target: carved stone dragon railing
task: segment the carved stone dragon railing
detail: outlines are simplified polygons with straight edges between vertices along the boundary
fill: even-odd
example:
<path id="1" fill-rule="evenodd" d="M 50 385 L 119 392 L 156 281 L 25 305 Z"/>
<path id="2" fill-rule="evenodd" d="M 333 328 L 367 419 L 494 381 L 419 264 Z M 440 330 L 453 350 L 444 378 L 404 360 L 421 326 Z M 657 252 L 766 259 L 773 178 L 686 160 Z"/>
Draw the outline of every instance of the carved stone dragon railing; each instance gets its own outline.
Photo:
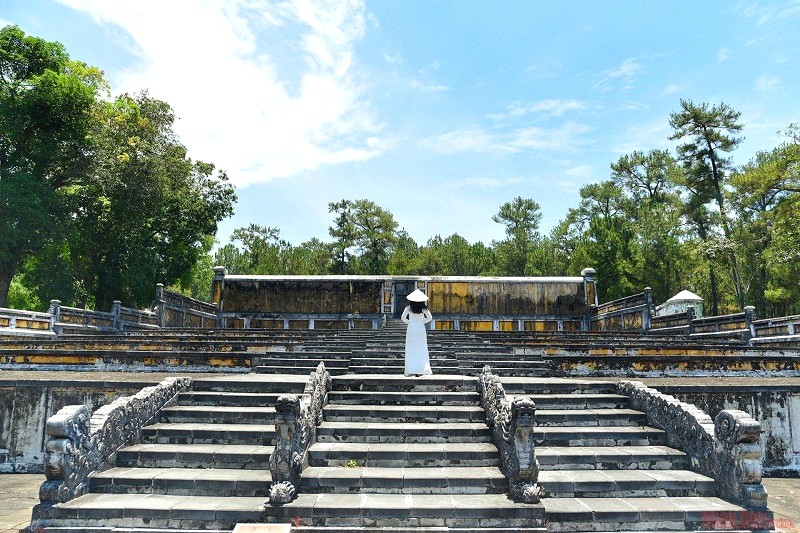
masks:
<path id="1" fill-rule="evenodd" d="M 494 443 L 498 447 L 501 457 L 501 469 L 509 482 L 509 493 L 513 500 L 526 503 L 538 503 L 541 496 L 541 489 L 537 484 L 539 464 L 535 456 L 534 435 L 536 405 L 530 397 L 517 397 L 512 401 L 508 400 L 498 376 L 492 373 L 491 369 L 487 364 L 479 375 L 478 388 L 481 404 L 486 413 L 487 423 L 492 430 Z"/>
<path id="2" fill-rule="evenodd" d="M 91 413 L 85 405 L 65 406 L 47 420 L 44 466 L 47 480 L 40 486 L 40 500 L 44 505 L 68 501 L 87 492 L 89 474 L 114 466 L 118 451 L 125 446 L 140 442 L 142 428 L 153 420 L 161 408 L 170 403 L 178 393 L 188 389 L 191 384 L 191 377 L 171 377 L 163 380 L 158 385 L 145 388 L 133 396 L 119 398 Z"/>
<path id="3" fill-rule="evenodd" d="M 739 410 L 723 410 L 716 416 L 715 420 L 694 405 L 680 401 L 672 396 L 660 393 L 638 381 L 621 381 L 618 385 L 619 392 L 631 398 L 631 408 L 646 412 L 649 424 L 665 431 L 669 445 L 690 455 L 695 470 L 716 480 L 720 497 L 750 509 L 764 509 L 767 505 L 767 493 L 762 484 L 762 448 L 759 442 L 761 424 L 747 413 Z"/>
<path id="4" fill-rule="evenodd" d="M 296 495 L 302 471 L 308 466 L 308 449 L 316 440 L 316 428 L 322 421 L 322 410 L 327 401 L 328 394 L 331 390 L 332 380 L 322 361 L 313 373 L 311 372 L 302 395 L 284 394 L 279 397 L 276 403 L 276 415 L 275 419 L 276 435 L 275 448 L 270 458 L 270 467 L 272 478 L 272 485 L 270 491 L 270 504 L 279 505 L 292 501 Z"/>

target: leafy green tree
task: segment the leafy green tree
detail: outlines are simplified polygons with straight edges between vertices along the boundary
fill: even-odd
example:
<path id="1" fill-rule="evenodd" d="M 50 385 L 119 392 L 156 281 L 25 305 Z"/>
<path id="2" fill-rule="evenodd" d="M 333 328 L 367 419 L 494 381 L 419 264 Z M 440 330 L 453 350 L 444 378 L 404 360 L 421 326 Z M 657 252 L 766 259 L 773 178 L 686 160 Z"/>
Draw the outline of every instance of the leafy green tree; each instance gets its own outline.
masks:
<path id="1" fill-rule="evenodd" d="M 336 258 L 336 263 L 333 272 L 339 274 L 344 274 L 349 272 L 349 262 L 352 255 L 350 251 L 355 245 L 357 234 L 357 230 L 355 226 L 353 213 L 354 205 L 352 201 L 343 199 L 338 202 L 332 202 L 328 204 L 329 212 L 335 214 L 333 226 L 329 226 L 329 234 L 334 240 L 332 245 Z"/>
<path id="2" fill-rule="evenodd" d="M 797 301 L 800 296 L 796 288 L 796 275 L 800 273 L 794 266 L 798 258 L 794 238 L 797 232 L 794 228 L 800 212 L 800 136 L 791 125 L 786 131 L 789 141 L 770 151 L 762 151 L 730 177 L 732 202 L 738 214 L 734 231 L 738 252 L 743 258 L 745 288 L 759 315 L 764 316 L 793 312 L 790 301 Z"/>
<path id="3" fill-rule="evenodd" d="M 743 309 L 745 296 L 741 272 L 737 258 L 729 242 L 732 238 L 731 218 L 725 196 L 727 174 L 732 170 L 730 158 L 726 154 L 734 150 L 743 140 L 738 136 L 743 127 L 738 121 L 742 114 L 723 103 L 712 106 L 706 103 L 698 105 L 689 100 L 681 100 L 681 110 L 671 114 L 669 122 L 674 131 L 671 140 L 685 140 L 677 148 L 678 158 L 683 164 L 686 170 L 686 188 L 693 194 L 703 197 L 708 193 L 717 205 L 719 215 L 717 222 L 723 233 L 718 240 L 722 240 L 722 248 L 728 251 L 725 254 L 732 276 L 734 290 L 739 308 Z M 718 301 L 714 298 L 712 309 L 717 312 Z M 709 241 L 707 231 L 705 241 Z M 713 277 L 713 271 L 709 274 Z"/>
<path id="4" fill-rule="evenodd" d="M 360 253 L 358 259 L 358 271 L 365 274 L 384 274 L 388 266 L 391 253 L 397 239 L 395 232 L 398 225 L 391 213 L 370 200 L 362 199 L 352 203 L 352 223 L 355 229 L 355 245 Z"/>
<path id="5" fill-rule="evenodd" d="M 502 204 L 498 213 L 491 217 L 493 221 L 505 226 L 506 240 L 494 244 L 501 275 L 526 275 L 526 268 L 528 260 L 528 252 L 537 245 L 539 238 L 538 228 L 542 217 L 539 204 L 535 200 L 520 197 L 516 197 L 512 201 Z"/>
<path id="6" fill-rule="evenodd" d="M 317 238 L 313 238 L 290 249 L 289 254 L 290 258 L 287 262 L 287 270 L 286 274 L 309 275 L 321 275 L 329 273 L 331 271 L 334 260 L 332 245 L 323 242 Z"/>
<path id="7" fill-rule="evenodd" d="M 287 246 L 280 240 L 280 231 L 277 227 L 265 226 L 252 223 L 246 227 L 236 228 L 233 232 L 231 238 L 231 244 L 218 251 L 217 264 L 227 267 L 230 273 L 242 274 L 265 275 L 282 274 L 280 255 L 281 249 Z M 232 243 L 240 243 L 240 249 Z"/>
<path id="8" fill-rule="evenodd" d="M 72 271 L 80 286 L 79 305 L 85 305 L 88 298 L 100 309 L 109 309 L 113 300 L 120 300 L 127 305 L 150 304 L 156 282 L 174 284 L 184 279 L 207 248 L 207 239 L 216 233 L 218 222 L 231 214 L 236 195 L 224 172 L 215 172 L 214 165 L 188 159 L 185 147 L 178 142 L 172 130 L 174 116 L 170 106 L 143 93 L 135 96 L 124 95 L 111 102 L 101 102 L 96 107 L 92 132 L 94 152 L 91 156 L 87 178 L 60 191 L 61 206 L 68 215 L 63 234 L 68 247 Z"/>
<path id="9" fill-rule="evenodd" d="M 393 248 L 387 269 L 387 273 L 391 275 L 411 275 L 416 273 L 415 265 L 419 254 L 419 247 L 403 228 L 397 232 L 397 240 Z"/>
<path id="10" fill-rule="evenodd" d="M 58 210 L 58 194 L 62 189 L 80 181 L 84 178 L 91 149 L 88 141 L 91 119 L 91 110 L 97 94 L 107 87 L 100 71 L 70 59 L 63 45 L 27 35 L 15 25 L 0 29 L 0 306 L 5 306 L 12 278 L 27 259 L 43 249 L 55 228 L 63 221 L 63 213 Z"/>
<path id="11" fill-rule="evenodd" d="M 650 286 L 653 290 L 653 296 L 656 301 L 664 301 L 685 287 L 686 249 L 682 242 L 684 235 L 681 220 L 683 206 L 677 189 L 682 173 L 675 160 L 666 150 L 652 150 L 647 153 L 637 151 L 621 157 L 611 165 L 611 177 L 623 197 L 628 200 L 621 203 L 624 215 L 633 226 L 631 250 L 631 265 L 636 271 L 634 276 L 641 287 Z"/>

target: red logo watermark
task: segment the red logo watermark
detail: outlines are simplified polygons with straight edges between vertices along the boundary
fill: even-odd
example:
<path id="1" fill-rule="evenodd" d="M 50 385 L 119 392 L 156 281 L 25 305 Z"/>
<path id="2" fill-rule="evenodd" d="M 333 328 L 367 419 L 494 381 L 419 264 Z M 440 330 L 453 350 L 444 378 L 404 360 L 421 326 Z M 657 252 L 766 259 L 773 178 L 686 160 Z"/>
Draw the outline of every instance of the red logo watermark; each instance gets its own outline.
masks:
<path id="1" fill-rule="evenodd" d="M 728 511 L 726 512 L 703 512 L 701 516 L 702 528 L 712 530 L 751 529 L 761 529 L 770 530 L 774 529 L 787 530 L 795 530 L 795 525 L 793 521 L 785 518 L 774 518 L 772 512 L 768 511 Z"/>

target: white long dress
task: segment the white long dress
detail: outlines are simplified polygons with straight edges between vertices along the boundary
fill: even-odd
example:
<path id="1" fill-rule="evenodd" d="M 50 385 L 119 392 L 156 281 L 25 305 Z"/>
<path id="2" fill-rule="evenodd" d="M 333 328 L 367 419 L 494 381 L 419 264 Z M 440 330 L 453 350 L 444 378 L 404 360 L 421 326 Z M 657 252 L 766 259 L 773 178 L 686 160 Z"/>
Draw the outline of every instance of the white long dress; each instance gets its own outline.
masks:
<path id="1" fill-rule="evenodd" d="M 419 374 L 422 375 L 432 375 L 427 344 L 426 330 L 424 325 L 432 320 L 432 315 L 427 309 L 423 309 L 423 313 L 412 313 L 408 305 L 404 310 L 400 320 L 408 324 L 406 337 L 405 350 L 405 375 Z"/>

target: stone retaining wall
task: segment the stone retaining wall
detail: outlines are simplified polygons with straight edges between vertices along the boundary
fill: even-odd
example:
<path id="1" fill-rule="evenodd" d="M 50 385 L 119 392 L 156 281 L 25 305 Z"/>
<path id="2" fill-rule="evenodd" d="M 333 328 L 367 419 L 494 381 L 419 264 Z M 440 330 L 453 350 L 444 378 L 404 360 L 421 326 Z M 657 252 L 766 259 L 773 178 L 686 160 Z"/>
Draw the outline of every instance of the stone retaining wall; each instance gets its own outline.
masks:
<path id="1" fill-rule="evenodd" d="M 157 384 L 164 376 L 152 374 L 143 380 L 130 374 L 109 379 L 63 378 L 50 374 L 34 378 L 14 379 L 15 373 L 0 373 L 0 462 L 0 473 L 20 472 L 25 473 L 43 473 L 45 426 L 47 419 L 64 406 L 77 404 L 86 405 L 91 411 L 108 404 L 120 397 L 135 394 L 144 387 Z"/>
<path id="2" fill-rule="evenodd" d="M 682 401 L 692 403 L 714 418 L 721 410 L 734 409 L 745 411 L 762 424 L 761 443 L 765 451 L 763 462 L 765 475 L 796 477 L 800 476 L 800 381 L 796 384 L 779 384 L 774 385 L 762 384 L 748 385 L 742 384 L 694 385 L 690 383 L 677 383 L 673 385 L 657 385 L 658 391 L 674 396 Z"/>

